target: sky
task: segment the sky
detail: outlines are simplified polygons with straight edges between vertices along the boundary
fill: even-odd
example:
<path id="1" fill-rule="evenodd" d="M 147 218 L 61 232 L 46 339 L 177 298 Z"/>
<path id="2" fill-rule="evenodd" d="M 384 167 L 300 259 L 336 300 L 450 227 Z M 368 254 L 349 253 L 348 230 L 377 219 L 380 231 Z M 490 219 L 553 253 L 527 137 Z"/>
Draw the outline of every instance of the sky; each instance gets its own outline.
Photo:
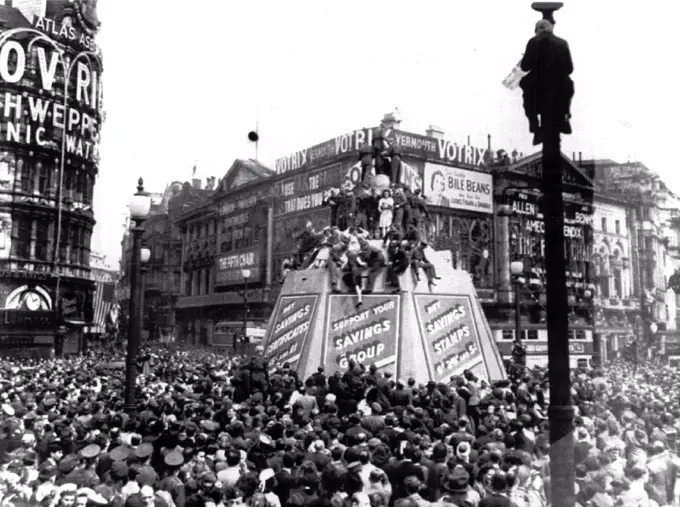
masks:
<path id="1" fill-rule="evenodd" d="M 102 132 L 100 175 L 95 188 L 96 225 L 92 248 L 117 264 L 128 204 L 141 175 L 149 192 L 162 192 L 169 182 L 190 180 L 195 163 L 198 177 L 223 176 L 236 158 L 255 158 L 255 151 L 246 134 L 260 125 L 259 161 L 273 168 L 275 159 L 359 128 L 377 126 L 384 115 L 399 107 L 403 130 L 423 134 L 431 123 L 442 128 L 450 140 L 484 147 L 490 133 L 493 148 L 532 153 L 531 139 L 521 105 L 521 90 L 509 91 L 500 84 L 522 55 L 540 14 L 532 10 L 529 2 L 514 0 L 386 0 L 262 0 L 253 2 L 218 0 L 103 0 L 98 3 L 102 26 L 98 39 L 104 55 L 104 96 L 106 119 Z M 568 0 L 557 14 L 555 33 L 569 42 L 574 63 L 573 136 L 563 136 L 563 153 L 581 153 L 583 158 L 608 158 L 621 162 L 637 159 L 659 174 L 671 189 L 680 194 L 680 173 L 674 163 L 680 114 L 677 68 L 679 42 L 663 19 L 677 20 L 680 4 L 674 1 L 623 2 L 610 0 Z"/>

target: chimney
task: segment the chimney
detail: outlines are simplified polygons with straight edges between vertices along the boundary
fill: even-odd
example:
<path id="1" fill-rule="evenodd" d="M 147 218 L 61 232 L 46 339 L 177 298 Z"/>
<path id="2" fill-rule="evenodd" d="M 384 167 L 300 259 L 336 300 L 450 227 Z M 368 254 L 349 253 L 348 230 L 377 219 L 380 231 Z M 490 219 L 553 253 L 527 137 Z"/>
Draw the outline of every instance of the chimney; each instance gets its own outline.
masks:
<path id="1" fill-rule="evenodd" d="M 444 137 L 444 131 L 439 127 L 435 125 L 430 125 L 428 129 L 426 130 L 426 134 L 428 137 L 432 137 L 438 139 L 443 139 Z"/>
<path id="2" fill-rule="evenodd" d="M 471 144 L 471 139 L 469 134 L 467 137 L 467 146 L 470 146 Z"/>
<path id="3" fill-rule="evenodd" d="M 387 129 L 400 129 L 401 120 L 394 111 L 393 113 L 388 113 L 384 115 L 383 119 L 381 120 L 381 124 L 382 128 Z"/>
<path id="4" fill-rule="evenodd" d="M 492 147 L 491 142 L 491 134 L 487 134 L 487 150 L 491 151 Z"/>
<path id="5" fill-rule="evenodd" d="M 575 152 L 572 152 L 572 161 L 575 162 L 576 162 L 576 156 Z"/>
<path id="6" fill-rule="evenodd" d="M 578 156 L 579 158 L 579 165 L 582 165 L 582 152 L 579 152 Z"/>
<path id="7" fill-rule="evenodd" d="M 202 180 L 199 178 L 196 178 L 192 179 L 192 186 L 194 189 L 201 190 L 202 186 Z"/>

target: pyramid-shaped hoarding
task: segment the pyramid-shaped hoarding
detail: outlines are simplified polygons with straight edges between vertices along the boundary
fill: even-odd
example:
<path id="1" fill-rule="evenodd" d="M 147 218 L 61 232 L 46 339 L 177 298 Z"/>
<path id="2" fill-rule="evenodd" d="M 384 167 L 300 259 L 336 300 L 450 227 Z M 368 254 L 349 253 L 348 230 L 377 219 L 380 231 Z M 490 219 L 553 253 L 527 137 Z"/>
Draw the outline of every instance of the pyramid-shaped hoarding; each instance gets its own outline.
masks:
<path id="1" fill-rule="evenodd" d="M 287 362 L 295 370 L 303 381 L 323 365 L 326 375 L 347 370 L 350 359 L 367 366 L 374 364 L 382 371 L 389 371 L 398 378 L 412 377 L 421 382 L 430 380 L 448 382 L 451 377 L 469 369 L 480 377 L 495 380 L 506 378 L 504 367 L 468 272 L 453 269 L 449 252 L 436 252 L 428 248 L 427 257 L 435 265 L 439 279 L 431 291 L 421 270 L 419 281 L 410 269 L 400 277 L 402 292 L 396 295 L 385 283 L 385 272 L 381 273 L 376 281 L 374 292 L 363 297 L 363 307 L 356 308 L 357 297 L 344 286 L 341 294 L 332 293 L 329 273 L 322 260 L 310 269 L 290 272 L 287 276 L 270 321 L 264 343 L 264 354 L 272 371 Z M 325 258 L 323 251 L 316 259 Z"/>

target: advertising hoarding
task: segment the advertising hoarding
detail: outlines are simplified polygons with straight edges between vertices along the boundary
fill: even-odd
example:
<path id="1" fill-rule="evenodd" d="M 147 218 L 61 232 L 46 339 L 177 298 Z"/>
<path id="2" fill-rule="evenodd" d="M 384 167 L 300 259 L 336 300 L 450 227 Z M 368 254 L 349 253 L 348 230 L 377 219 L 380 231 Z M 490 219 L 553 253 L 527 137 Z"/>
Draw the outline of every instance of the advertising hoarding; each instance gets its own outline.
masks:
<path id="1" fill-rule="evenodd" d="M 265 355 L 271 372 L 287 362 L 294 370 L 304 347 L 315 312 L 318 296 L 314 295 L 305 296 L 282 296 L 279 300 L 277 311 L 273 318 L 269 341 L 266 346 Z"/>
<path id="2" fill-rule="evenodd" d="M 457 209 L 486 213 L 493 213 L 493 178 L 491 174 L 426 162 L 424 169 L 424 194 L 428 204 Z"/>
<path id="3" fill-rule="evenodd" d="M 247 282 L 258 283 L 261 279 L 261 262 L 260 247 L 258 246 L 253 248 L 221 255 L 216 258 L 216 270 L 215 285 L 222 286 L 243 284 L 244 280 L 242 272 L 243 269 L 250 269 L 250 276 Z"/>
<path id="4" fill-rule="evenodd" d="M 473 366 L 482 361 L 479 343 L 479 333 L 473 317 L 469 296 L 438 295 L 416 294 L 414 298 L 417 316 L 430 375 L 436 382 L 448 381 L 451 376 Z"/>
<path id="5" fill-rule="evenodd" d="M 399 337 L 400 311 L 400 295 L 365 295 L 363 299 L 364 305 L 359 309 L 355 308 L 357 298 L 347 295 L 329 295 L 328 308 L 324 365 L 326 374 L 331 375 L 337 371 L 347 372 L 350 360 L 368 367 L 373 363 L 379 370 L 396 364 Z"/>

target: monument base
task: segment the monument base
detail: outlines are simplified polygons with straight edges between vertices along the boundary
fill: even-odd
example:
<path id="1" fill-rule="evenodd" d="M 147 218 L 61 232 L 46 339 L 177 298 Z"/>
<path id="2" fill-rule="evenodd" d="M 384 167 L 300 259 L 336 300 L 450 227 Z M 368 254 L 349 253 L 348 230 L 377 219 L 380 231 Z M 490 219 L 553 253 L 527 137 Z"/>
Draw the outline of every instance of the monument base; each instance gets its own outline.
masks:
<path id="1" fill-rule="evenodd" d="M 414 377 L 418 382 L 448 382 L 451 377 L 470 369 L 479 377 L 494 381 L 506 378 L 505 369 L 469 274 L 465 271 L 452 269 L 451 252 L 437 252 L 428 247 L 425 254 L 437 271 L 436 286 L 429 287 L 424 273 L 420 269 L 419 280 L 410 268 L 400 278 L 402 293 L 393 293 L 394 289 L 386 284 L 386 269 L 377 277 L 373 293 L 363 295 L 363 306 L 356 308 L 357 296 L 344 285 L 340 294 L 332 293 L 329 271 L 325 267 L 326 251 L 321 251 L 312 268 L 288 273 L 270 321 L 264 341 L 264 353 L 272 371 L 287 362 L 303 381 L 323 365 L 326 375 L 347 371 L 350 360 L 368 367 L 373 364 L 381 371 L 389 371 L 398 378 Z"/>

